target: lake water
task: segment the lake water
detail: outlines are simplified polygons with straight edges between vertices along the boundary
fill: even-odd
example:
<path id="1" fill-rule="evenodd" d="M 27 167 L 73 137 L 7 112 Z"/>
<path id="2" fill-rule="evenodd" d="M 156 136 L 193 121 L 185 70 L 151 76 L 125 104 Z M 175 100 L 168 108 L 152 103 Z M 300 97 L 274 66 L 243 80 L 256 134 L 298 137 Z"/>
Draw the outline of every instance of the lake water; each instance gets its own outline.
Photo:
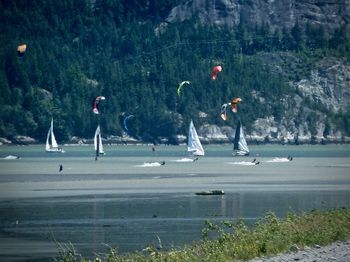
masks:
<path id="1" fill-rule="evenodd" d="M 206 156 L 195 162 L 177 162 L 187 155 L 185 146 L 158 146 L 153 154 L 150 146 L 105 146 L 106 155 L 95 161 L 92 146 L 65 146 L 65 154 L 51 154 L 44 152 L 44 146 L 0 146 L 0 158 L 10 155 L 18 155 L 22 158 L 15 160 L 0 159 L 0 261 L 21 260 L 46 260 L 57 255 L 57 243 L 72 243 L 77 251 L 85 256 L 107 252 L 109 246 L 117 247 L 119 252 L 140 251 L 150 244 L 158 245 L 158 236 L 165 248 L 180 246 L 200 239 L 205 220 L 215 221 L 244 219 L 249 223 L 253 223 L 267 212 L 271 211 L 282 217 L 289 211 L 297 212 L 350 206 L 350 145 L 317 145 L 287 146 L 275 145 L 251 146 L 251 157 L 231 157 L 232 145 L 210 145 L 205 147 Z M 222 196 L 196 196 L 197 192 L 211 189 L 224 190 L 226 194 Z M 275 158 L 287 157 L 293 155 L 293 162 L 269 162 Z M 160 166 L 144 165 L 145 162 L 165 161 L 165 165 Z M 238 162 L 251 162 L 255 157 L 260 165 L 246 165 Z M 63 164 L 63 171 L 59 172 L 59 164 Z"/>

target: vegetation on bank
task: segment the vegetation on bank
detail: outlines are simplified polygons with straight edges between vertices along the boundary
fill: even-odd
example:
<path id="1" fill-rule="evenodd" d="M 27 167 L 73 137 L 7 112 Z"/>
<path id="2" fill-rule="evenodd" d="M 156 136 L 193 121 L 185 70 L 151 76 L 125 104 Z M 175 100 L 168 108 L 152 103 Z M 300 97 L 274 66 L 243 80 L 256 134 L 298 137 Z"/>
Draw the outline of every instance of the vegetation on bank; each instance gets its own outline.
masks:
<path id="1" fill-rule="evenodd" d="M 109 253 L 102 257 L 96 257 L 91 261 L 105 261 L 109 262 L 122 261 L 228 261 L 247 260 L 264 256 L 270 256 L 291 250 L 296 250 L 307 246 L 326 245 L 338 240 L 342 241 L 348 239 L 350 235 L 350 209 L 343 209 L 325 211 L 314 211 L 300 215 L 289 213 L 284 219 L 278 218 L 274 213 L 269 213 L 257 222 L 254 227 L 249 227 L 242 221 L 236 222 L 224 221 L 219 224 L 214 224 L 207 220 L 206 227 L 202 230 L 203 236 L 203 240 L 196 244 L 186 246 L 181 249 L 175 249 L 164 251 L 158 249 L 152 246 L 148 247 L 146 253 L 135 253 L 123 255 L 118 254 L 117 249 L 111 249 Z M 63 262 L 73 262 L 77 261 L 86 262 L 91 260 L 83 258 L 74 251 L 74 248 L 61 250 L 58 261 Z M 213 232 L 217 236 L 213 239 L 208 239 Z"/>
<path id="2" fill-rule="evenodd" d="M 297 24 L 291 29 L 275 30 L 264 25 L 251 30 L 241 25 L 231 28 L 203 25 L 194 19 L 180 23 L 169 24 L 163 31 L 159 27 L 174 6 L 183 1 L 179 0 L 138 1 L 134 0 L 67 0 L 63 1 L 33 0 L 1 1 L 0 2 L 0 19 L 2 29 L 0 33 L 0 137 L 12 138 L 18 135 L 30 136 L 40 141 L 45 140 L 51 117 L 54 118 L 55 134 L 58 141 L 68 141 L 72 136 L 92 137 L 99 121 L 104 135 L 121 135 L 123 131 L 123 118 L 131 113 L 136 116 L 130 123 L 129 134 L 145 141 L 158 142 L 160 137 L 166 137 L 172 143 L 176 134 L 187 134 L 187 126 L 191 118 L 199 126 L 206 123 L 224 125 L 219 116 L 221 105 L 234 97 L 241 97 L 244 101 L 240 108 L 241 117 L 248 131 L 256 118 L 273 115 L 278 122 L 283 116 L 284 106 L 281 98 L 294 92 L 288 85 L 288 81 L 302 79 L 324 57 L 335 57 L 349 61 L 350 40 L 344 28 L 340 28 L 329 36 L 322 26 L 308 25 L 305 29 Z M 273 74 L 260 60 L 256 54 L 263 53 L 287 53 L 301 61 L 287 76 Z M 348 114 L 329 115 L 330 121 L 349 134 Z M 98 95 L 105 95 L 107 100 L 101 103 L 101 114 L 99 118 L 91 112 L 91 100 Z M 186 88 L 182 97 L 178 97 L 176 91 L 179 83 L 184 80 L 192 81 L 190 87 Z M 210 77 L 212 67 L 217 64 L 223 65 L 223 71 L 215 82 Z M 21 43 L 27 43 L 27 53 L 21 58 L 17 57 L 16 48 Z M 231 117 L 225 124 L 232 126 L 236 123 L 235 118 Z M 305 120 L 315 127 L 315 117 Z M 200 111 L 208 115 L 204 118 L 199 116 Z"/>

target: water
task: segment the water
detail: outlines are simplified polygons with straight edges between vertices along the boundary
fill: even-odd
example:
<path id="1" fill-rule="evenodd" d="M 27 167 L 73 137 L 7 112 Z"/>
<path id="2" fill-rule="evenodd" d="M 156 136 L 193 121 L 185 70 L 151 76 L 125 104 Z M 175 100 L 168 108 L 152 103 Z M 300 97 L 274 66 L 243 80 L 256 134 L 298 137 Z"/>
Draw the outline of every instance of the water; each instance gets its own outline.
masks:
<path id="1" fill-rule="evenodd" d="M 350 145 L 304 146 L 286 146 L 272 145 L 251 147 L 252 157 L 230 158 L 232 147 L 228 145 L 211 145 L 205 147 L 206 156 L 193 163 L 183 163 L 174 161 L 186 157 L 186 148 L 182 146 L 159 146 L 154 154 L 149 146 L 105 146 L 106 155 L 94 162 L 94 153 L 91 146 L 73 147 L 65 147 L 66 154 L 48 154 L 43 151 L 43 146 L 15 147 L 0 147 L 0 158 L 10 154 L 22 156 L 19 160 L 0 160 L 0 260 L 39 260 L 57 256 L 57 243 L 72 243 L 78 252 L 90 258 L 93 254 L 107 252 L 108 248 L 105 244 L 118 248 L 119 252 L 140 251 L 150 244 L 159 245 L 158 236 L 165 248 L 176 247 L 201 239 L 201 232 L 205 220 L 215 221 L 244 219 L 249 223 L 253 223 L 267 212 L 271 211 L 282 217 L 289 211 L 297 212 L 350 206 Z M 194 193 L 210 189 L 222 189 L 227 193 L 222 196 L 198 196 Z M 233 165 L 232 162 L 250 161 L 256 157 L 261 163 L 255 166 Z M 295 158 L 290 162 L 274 163 L 266 162 L 276 157 L 285 157 L 290 155 Z M 141 167 L 144 162 L 165 161 L 165 166 Z M 59 164 L 63 164 L 63 172 L 58 171 Z"/>

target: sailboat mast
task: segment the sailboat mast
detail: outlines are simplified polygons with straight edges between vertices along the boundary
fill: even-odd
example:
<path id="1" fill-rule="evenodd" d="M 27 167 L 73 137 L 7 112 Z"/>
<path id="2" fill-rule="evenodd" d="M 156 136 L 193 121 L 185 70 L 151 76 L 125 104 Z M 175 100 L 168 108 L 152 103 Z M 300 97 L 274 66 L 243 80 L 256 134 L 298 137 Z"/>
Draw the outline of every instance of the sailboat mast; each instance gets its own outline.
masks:
<path id="1" fill-rule="evenodd" d="M 55 146 L 54 145 L 53 130 L 53 117 L 51 120 L 50 132 L 51 140 L 51 147 Z"/>
<path id="2" fill-rule="evenodd" d="M 100 138 L 98 134 L 96 138 L 97 139 L 97 143 L 95 144 L 97 144 L 96 149 L 96 161 L 99 156 L 100 144 L 99 146 L 100 140 Z"/>

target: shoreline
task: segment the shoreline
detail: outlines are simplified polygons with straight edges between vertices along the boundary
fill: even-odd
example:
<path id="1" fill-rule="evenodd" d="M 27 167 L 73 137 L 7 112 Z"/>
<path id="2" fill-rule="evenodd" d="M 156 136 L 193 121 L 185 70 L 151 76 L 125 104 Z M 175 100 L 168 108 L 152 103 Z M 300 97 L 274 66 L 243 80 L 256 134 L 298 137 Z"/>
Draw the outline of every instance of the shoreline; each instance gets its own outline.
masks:
<path id="1" fill-rule="evenodd" d="M 217 261 L 239 261 L 260 262 L 301 261 L 305 262 L 324 261 L 334 261 L 347 262 L 350 255 L 349 224 L 349 209 L 336 209 L 325 211 L 313 211 L 299 215 L 291 213 L 282 218 L 277 217 L 274 213 L 268 213 L 263 217 L 250 229 L 243 221 L 237 222 L 223 221 L 219 223 L 207 221 L 202 231 L 203 240 L 176 249 L 162 250 L 161 240 L 158 244 L 147 246 L 142 253 L 138 252 L 123 254 L 118 254 L 117 249 L 111 247 L 108 253 L 100 255 L 95 255 L 93 261 Z M 80 256 L 75 252 L 74 246 L 60 251 L 60 261 L 75 261 L 75 257 Z M 217 236 L 213 238 L 208 237 L 213 233 Z"/>
<path id="2" fill-rule="evenodd" d="M 333 141 L 311 142 L 287 143 L 279 141 L 273 142 L 262 142 L 252 141 L 246 140 L 251 145 L 279 145 L 286 146 L 291 145 L 289 146 L 316 145 L 350 145 L 350 140 L 346 140 L 339 141 Z M 185 142 L 175 144 L 171 143 L 156 143 L 156 144 L 149 142 L 126 142 L 128 141 L 120 142 L 110 142 L 107 140 L 103 140 L 103 145 L 114 146 L 150 146 L 154 145 L 161 146 L 159 145 L 170 146 L 188 146 Z M 4 143 L 0 141 L 0 147 L 5 146 L 41 146 L 46 144 L 43 142 L 17 142 L 11 141 Z M 65 143 L 61 144 L 61 147 L 67 147 L 90 146 L 94 145 L 93 141 L 81 143 Z M 203 145 L 230 145 L 233 143 L 229 141 L 201 141 Z"/>

